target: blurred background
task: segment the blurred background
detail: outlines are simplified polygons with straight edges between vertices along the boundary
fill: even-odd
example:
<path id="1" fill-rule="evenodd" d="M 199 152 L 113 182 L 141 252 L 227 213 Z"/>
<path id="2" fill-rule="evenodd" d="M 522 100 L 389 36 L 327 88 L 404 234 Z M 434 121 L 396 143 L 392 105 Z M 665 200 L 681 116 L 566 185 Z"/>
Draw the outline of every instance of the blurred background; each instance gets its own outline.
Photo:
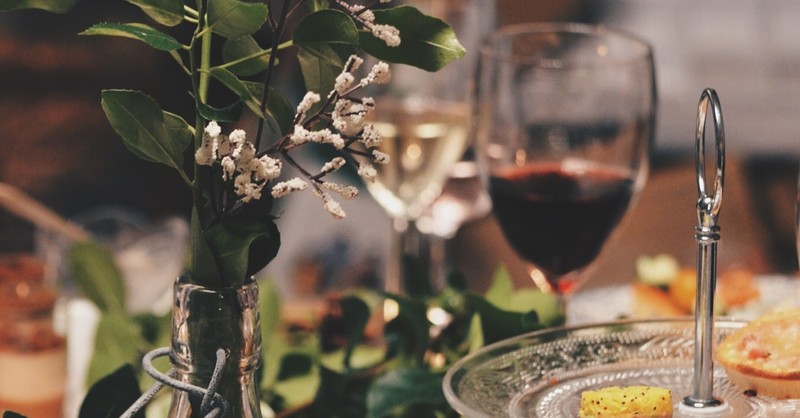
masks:
<path id="1" fill-rule="evenodd" d="M 639 202 L 597 264 L 589 286 L 628 281 L 633 278 L 635 258 L 643 254 L 670 253 L 684 265 L 693 266 L 696 250 L 693 235 L 696 194 L 693 163 L 693 139 L 697 99 L 705 86 L 718 90 L 724 111 L 729 163 L 721 218 L 722 236 L 719 259 L 722 266 L 741 265 L 755 272 L 794 273 L 797 269 L 794 228 L 800 101 L 800 26 L 796 24 L 800 3 L 792 0 L 727 0 L 642 2 L 633 0 L 497 0 L 496 25 L 533 21 L 564 20 L 607 24 L 632 32 L 653 44 L 657 68 L 659 109 L 651 175 Z M 76 36 L 96 21 L 123 22 L 140 15 L 138 8 L 122 1 L 84 0 L 65 17 L 33 10 L 0 15 L 0 181 L 20 188 L 69 219 L 103 206 L 123 207 L 154 221 L 188 213 L 188 192 L 169 168 L 143 162 L 129 153 L 107 123 L 98 102 L 102 88 L 133 88 L 149 93 L 166 109 L 185 116 L 193 111 L 184 78 L 168 56 L 128 39 Z M 365 192 L 357 200 L 343 204 L 350 217 L 343 222 L 332 220 L 313 196 L 299 195 L 284 203 L 293 207 L 278 220 L 284 243 L 278 258 L 267 273 L 278 278 L 287 292 L 311 292 L 327 287 L 380 280 L 388 250 L 389 219 Z M 500 261 L 508 265 L 516 279 L 526 283 L 523 265 L 505 243 L 490 215 L 468 222 L 445 245 L 448 262 L 464 271 L 474 288 L 485 286 Z M 35 228 L 11 214 L 0 209 L 0 252 L 35 250 Z M 311 218 L 318 229 L 302 228 Z M 470 50 L 465 59 L 475 60 L 475 50 Z M 283 70 L 291 74 L 291 62 Z"/>

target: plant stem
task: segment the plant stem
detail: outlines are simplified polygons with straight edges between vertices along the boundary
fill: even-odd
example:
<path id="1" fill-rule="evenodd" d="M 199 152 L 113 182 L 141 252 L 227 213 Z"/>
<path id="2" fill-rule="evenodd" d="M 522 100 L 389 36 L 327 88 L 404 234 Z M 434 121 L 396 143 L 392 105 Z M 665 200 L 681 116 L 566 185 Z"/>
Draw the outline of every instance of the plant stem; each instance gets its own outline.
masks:
<path id="1" fill-rule="evenodd" d="M 253 54 L 231 61 L 225 63 L 217 66 L 214 68 L 220 68 L 222 69 L 230 67 L 252 59 L 260 57 L 271 53 L 272 49 L 266 49 Z M 293 41 L 289 40 L 278 45 L 278 50 L 282 50 L 287 48 L 293 46 Z"/>
<path id="2" fill-rule="evenodd" d="M 272 75 L 277 57 L 278 48 L 284 27 L 288 14 L 290 0 L 284 0 L 283 3 L 280 16 L 275 33 L 273 34 L 272 45 L 270 53 L 269 62 L 264 81 L 264 91 L 261 100 L 261 109 L 263 114 L 266 114 L 268 94 Z M 261 138 L 263 131 L 265 118 L 261 118 L 259 121 L 255 141 L 255 147 L 257 151 L 260 147 Z"/>
<path id="3" fill-rule="evenodd" d="M 210 76 L 209 71 L 211 64 L 211 48 L 212 32 L 204 30 L 201 36 L 201 56 L 199 82 L 199 100 L 203 103 L 207 103 L 207 99 L 209 84 L 209 80 Z"/>

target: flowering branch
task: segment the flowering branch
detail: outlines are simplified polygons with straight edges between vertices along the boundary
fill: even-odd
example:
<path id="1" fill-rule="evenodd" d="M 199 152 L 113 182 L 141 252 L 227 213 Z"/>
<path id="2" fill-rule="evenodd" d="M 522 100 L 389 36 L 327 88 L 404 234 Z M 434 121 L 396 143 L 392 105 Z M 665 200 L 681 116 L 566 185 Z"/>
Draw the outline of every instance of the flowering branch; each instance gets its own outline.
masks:
<path id="1" fill-rule="evenodd" d="M 221 135 L 221 128 L 213 120 L 205 128 L 201 143 L 195 154 L 196 163 L 201 166 L 219 167 L 222 180 L 228 184 L 222 190 L 232 189 L 239 202 L 244 203 L 260 199 L 265 186 L 281 175 L 282 167 L 281 159 L 272 157 L 282 157 L 304 177 L 305 181 L 299 178 L 273 185 L 271 196 L 276 199 L 295 191 L 305 190 L 310 182 L 316 195 L 322 199 L 324 208 L 335 218 L 345 218 L 345 212 L 326 190 L 334 192 L 347 199 L 358 195 L 357 188 L 323 180 L 325 176 L 338 170 L 348 162 L 341 156 L 337 156 L 323 166 L 317 174 L 312 174 L 296 162 L 290 155 L 291 150 L 310 143 L 326 144 L 338 151 L 349 153 L 352 161 L 361 166 L 372 163 L 383 164 L 388 163 L 390 157 L 374 149 L 382 143 L 380 136 L 372 124 L 365 123 L 366 117 L 374 107 L 374 99 L 353 97 L 354 92 L 373 83 L 379 84 L 389 82 L 389 66 L 382 62 L 374 65 L 368 75 L 356 83 L 353 72 L 359 69 L 364 60 L 356 56 L 351 56 L 338 76 L 333 90 L 328 94 L 326 102 L 310 115 L 310 111 L 321 99 L 317 93 L 308 92 L 297 107 L 291 131 L 265 151 L 257 152 L 258 146 L 247 141 L 244 131 L 236 129 L 229 136 Z M 374 179 L 373 170 L 358 169 L 368 182 Z M 357 142 L 372 153 L 351 149 Z M 323 129 L 309 130 L 321 121 L 328 121 Z M 230 208 L 224 204 L 220 211 L 223 217 Z M 367 160 L 357 163 L 355 155 Z"/>
<path id="2" fill-rule="evenodd" d="M 376 176 L 375 164 L 387 163 L 390 157 L 376 150 L 381 140 L 375 128 L 365 120 L 376 105 L 371 97 L 358 97 L 358 92 L 369 84 L 387 82 L 389 75 L 387 62 L 406 64 L 434 72 L 465 53 L 448 24 L 406 6 L 382 9 L 391 0 L 373 0 L 359 6 L 347 0 L 317 1 L 281 0 L 277 10 L 264 3 L 239 0 L 195 0 L 193 7 L 181 0 L 130 0 L 150 18 L 148 23 L 102 23 L 94 25 L 81 34 L 126 37 L 145 43 L 169 54 L 189 79 L 189 89 L 196 105 L 193 123 L 163 109 L 148 94 L 129 90 L 103 90 L 101 103 L 109 121 L 130 151 L 145 160 L 171 166 L 192 189 L 191 246 L 190 276 L 196 283 L 207 286 L 236 286 L 265 266 L 277 253 L 281 239 L 271 213 L 273 199 L 310 188 L 321 200 L 325 210 L 338 219 L 346 215 L 336 198 L 349 199 L 357 194 L 357 188 L 329 181 L 327 176 L 351 164 L 367 182 Z M 274 86 L 279 52 L 295 50 L 308 94 L 294 107 Z M 332 149 L 337 155 L 317 169 L 302 167 L 292 155 L 297 148 L 311 143 Z M 28 7 L 63 12 L 78 0 L 15 0 L 12 5 L 0 5 L 0 11 Z M 224 136 L 222 125 L 239 122 L 245 106 L 259 119 L 253 143 L 248 140 L 244 129 L 234 129 Z M 190 38 L 182 42 L 150 24 L 164 26 L 193 25 Z M 233 103 L 209 103 L 211 87 L 229 90 L 236 98 Z M 363 63 L 360 54 L 368 54 L 382 61 L 357 81 L 355 74 Z M 254 35 L 268 30 L 271 41 L 271 48 L 262 49 Z M 285 167 L 291 167 L 298 177 L 280 182 Z M 189 149 L 196 159 L 189 172 L 184 157 Z M 288 17 L 303 10 L 306 14 L 295 19 Z M 221 54 L 211 52 L 221 45 Z M 320 92 L 329 92 L 323 99 Z"/>

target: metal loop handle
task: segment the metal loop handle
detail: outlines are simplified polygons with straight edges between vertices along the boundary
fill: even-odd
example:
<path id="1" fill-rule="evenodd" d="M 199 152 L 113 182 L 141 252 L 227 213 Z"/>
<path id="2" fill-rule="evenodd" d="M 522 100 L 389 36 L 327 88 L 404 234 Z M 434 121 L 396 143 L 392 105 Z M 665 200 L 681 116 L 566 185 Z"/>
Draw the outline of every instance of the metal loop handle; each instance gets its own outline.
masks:
<path id="1" fill-rule="evenodd" d="M 716 91 L 711 88 L 707 88 L 702 92 L 698 106 L 695 141 L 696 145 L 696 166 L 698 201 L 697 205 L 699 226 L 705 228 L 710 228 L 716 225 L 720 210 L 724 179 L 725 151 L 725 136 L 721 105 Z M 716 138 L 716 164 L 713 195 L 708 194 L 705 176 L 705 133 L 706 117 L 709 106 L 711 106 Z"/>
<path id="2" fill-rule="evenodd" d="M 698 245 L 698 261 L 695 303 L 695 337 L 692 394 L 685 397 L 680 406 L 685 410 L 691 410 L 693 414 L 700 410 L 718 412 L 727 405 L 713 396 L 713 310 L 716 279 L 717 242 L 720 238 L 720 228 L 716 224 L 720 210 L 723 186 L 725 157 L 724 150 L 724 131 L 721 108 L 717 94 L 713 89 L 707 88 L 702 92 L 698 107 L 696 131 L 696 166 L 698 198 L 697 207 L 699 224 L 695 229 L 695 235 Z M 705 151 L 704 142 L 705 123 L 709 105 L 712 109 L 716 138 L 716 165 L 713 195 L 708 194 L 705 176 Z"/>

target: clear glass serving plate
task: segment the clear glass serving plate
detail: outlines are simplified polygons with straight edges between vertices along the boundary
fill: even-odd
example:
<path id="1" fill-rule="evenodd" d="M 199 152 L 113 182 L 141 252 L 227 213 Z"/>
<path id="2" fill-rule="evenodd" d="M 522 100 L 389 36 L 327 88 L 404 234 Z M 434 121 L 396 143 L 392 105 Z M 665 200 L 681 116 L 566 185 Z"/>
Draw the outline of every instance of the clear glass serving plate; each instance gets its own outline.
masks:
<path id="1" fill-rule="evenodd" d="M 679 409 L 682 399 L 691 393 L 693 364 L 694 322 L 691 318 L 668 320 L 628 320 L 544 330 L 509 339 L 486 347 L 462 359 L 451 367 L 444 379 L 444 391 L 448 401 L 455 410 L 466 417 L 578 417 L 581 391 L 611 386 L 644 385 L 671 388 L 675 409 L 674 417 L 707 416 L 722 417 L 800 417 L 800 400 L 779 400 L 746 392 L 728 381 L 724 368 L 717 365 L 714 371 L 714 395 L 725 404 L 713 414 Z M 745 323 L 737 321 L 718 320 L 715 324 L 716 343 Z"/>

